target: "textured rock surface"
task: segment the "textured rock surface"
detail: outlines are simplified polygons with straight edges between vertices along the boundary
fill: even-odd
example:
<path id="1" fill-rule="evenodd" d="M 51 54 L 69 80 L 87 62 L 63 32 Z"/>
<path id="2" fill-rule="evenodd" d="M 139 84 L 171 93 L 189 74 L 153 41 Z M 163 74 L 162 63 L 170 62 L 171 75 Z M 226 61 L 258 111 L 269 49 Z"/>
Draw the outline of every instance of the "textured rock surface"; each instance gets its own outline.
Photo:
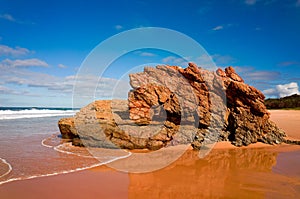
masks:
<path id="1" fill-rule="evenodd" d="M 74 118 L 63 118 L 59 120 L 59 127 L 62 137 L 62 138 L 67 139 L 72 139 L 76 137 L 78 137 L 77 131 L 74 124 Z"/>
<path id="2" fill-rule="evenodd" d="M 270 144 L 277 144 L 284 141 L 285 133 L 269 120 L 269 114 L 264 104 L 264 95 L 258 90 L 244 83 L 243 79 L 234 71 L 233 67 L 229 67 L 224 70 L 219 69 L 214 73 L 200 68 L 191 62 L 185 70 L 177 66 L 157 66 L 156 68 L 146 67 L 142 73 L 130 74 L 130 83 L 133 89 L 128 93 L 128 100 L 108 100 L 96 101 L 81 109 L 74 118 L 60 120 L 58 125 L 64 138 L 74 138 L 73 144 L 91 146 L 115 148 L 141 149 L 145 148 L 153 150 L 170 145 L 185 144 L 191 143 L 194 148 L 199 149 L 202 145 L 221 140 L 226 140 L 237 146 L 248 145 L 259 141 Z M 77 141 L 79 135 L 81 142 Z"/>
<path id="3" fill-rule="evenodd" d="M 142 126 L 138 125 L 133 121 L 129 119 L 129 114 L 126 100 L 115 100 L 111 101 L 107 100 L 99 100 L 92 103 L 87 106 L 82 108 L 79 113 L 78 112 L 74 118 L 64 118 L 59 121 L 59 125 L 62 135 L 69 135 L 69 128 L 64 128 L 67 124 L 72 123 L 71 129 L 76 129 L 74 138 L 80 137 L 80 143 L 77 139 L 73 139 L 73 144 L 80 146 L 84 145 L 94 147 L 116 148 L 139 149 L 147 148 L 153 150 L 166 146 L 168 141 L 171 141 L 173 133 L 174 135 L 179 127 L 179 126 L 167 121 L 155 121 L 146 126 Z M 189 136 L 184 143 L 190 143 L 192 140 Z M 172 142 L 176 141 L 175 136 Z M 65 138 L 71 138 L 66 136 L 62 136 Z"/>

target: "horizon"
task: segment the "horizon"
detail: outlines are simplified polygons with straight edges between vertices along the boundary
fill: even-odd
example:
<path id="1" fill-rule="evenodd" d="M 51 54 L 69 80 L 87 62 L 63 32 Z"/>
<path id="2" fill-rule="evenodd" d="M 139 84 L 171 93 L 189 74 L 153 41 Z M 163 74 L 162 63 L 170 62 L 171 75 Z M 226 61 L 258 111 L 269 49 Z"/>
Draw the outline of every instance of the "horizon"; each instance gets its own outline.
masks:
<path id="1" fill-rule="evenodd" d="M 80 109 L 84 107 L 64 107 L 60 106 L 62 107 L 56 106 L 0 106 L 0 108 L 54 108 L 69 109 Z M 296 96 L 300 96 L 299 94 L 291 94 L 291 95 L 279 98 L 273 97 L 275 98 L 265 98 L 265 100 L 276 99 L 282 99 L 287 97 Z M 118 98 L 117 100 L 119 100 Z"/>
<path id="2" fill-rule="evenodd" d="M 262 0 L 204 1 L 131 1 L 126 2 L 84 1 L 73 2 L 65 1 L 18 1 L 0 0 L 1 4 L 0 13 L 0 26 L 2 30 L 0 34 L 0 107 L 39 107 L 68 108 L 73 107 L 72 96 L 77 72 L 89 53 L 100 43 L 114 35 L 134 28 L 149 27 L 159 27 L 171 29 L 185 34 L 201 44 L 218 67 L 233 66 L 246 83 L 255 87 L 263 92 L 267 98 L 277 98 L 299 93 L 300 78 L 300 58 L 299 54 L 300 38 L 300 0 Z M 116 82 L 120 84 L 120 79 L 129 81 L 127 77 L 123 77 L 128 71 L 141 70 L 141 65 L 150 65 L 155 63 L 186 66 L 182 59 L 174 54 L 156 49 L 141 49 L 126 54 L 113 62 L 99 83 L 105 86 L 99 95 L 95 95 L 95 100 L 99 96 L 106 100 L 107 94 L 112 91 Z M 98 79 L 88 79 L 86 85 Z M 80 106 L 84 106 L 91 102 L 87 101 Z"/>
<path id="3" fill-rule="evenodd" d="M 38 109 L 41 108 L 45 108 L 56 109 L 54 108 L 61 109 L 79 109 L 83 107 L 76 107 L 78 108 L 74 107 L 58 107 L 42 106 L 0 106 L 0 108 L 29 108 L 33 109 L 38 108 Z"/>

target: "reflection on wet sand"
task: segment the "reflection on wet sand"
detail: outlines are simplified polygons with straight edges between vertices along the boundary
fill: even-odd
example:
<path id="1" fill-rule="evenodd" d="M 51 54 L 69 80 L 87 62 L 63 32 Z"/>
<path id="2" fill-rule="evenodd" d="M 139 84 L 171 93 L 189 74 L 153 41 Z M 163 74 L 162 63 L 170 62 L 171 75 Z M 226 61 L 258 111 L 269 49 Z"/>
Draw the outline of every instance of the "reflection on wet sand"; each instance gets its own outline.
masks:
<path id="1" fill-rule="evenodd" d="M 130 174 L 129 198 L 270 198 L 278 197 L 281 198 L 296 198 L 300 193 L 299 187 L 300 185 L 300 176 L 295 176 L 289 177 L 278 173 L 274 173 L 272 168 L 276 166 L 276 160 L 279 152 L 262 149 L 232 149 L 228 150 L 213 150 L 209 155 L 200 160 L 197 152 L 189 150 L 177 161 L 165 168 L 154 172 L 141 174 Z M 300 165 L 298 161 L 296 165 Z"/>

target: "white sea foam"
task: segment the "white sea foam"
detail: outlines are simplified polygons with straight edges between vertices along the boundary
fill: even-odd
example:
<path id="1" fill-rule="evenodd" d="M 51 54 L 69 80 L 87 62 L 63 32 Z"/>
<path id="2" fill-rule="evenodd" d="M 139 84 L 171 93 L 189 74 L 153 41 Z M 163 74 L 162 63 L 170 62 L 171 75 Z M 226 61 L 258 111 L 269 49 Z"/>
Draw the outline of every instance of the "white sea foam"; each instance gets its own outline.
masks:
<path id="1" fill-rule="evenodd" d="M 20 180 L 24 180 L 36 178 L 43 177 L 53 176 L 63 174 L 71 173 L 84 170 L 89 169 L 103 165 L 110 163 L 117 160 L 123 159 L 128 157 L 133 153 L 129 152 L 128 151 L 128 155 L 123 156 L 114 158 L 110 160 L 103 162 L 99 163 L 101 162 L 85 167 L 83 167 L 70 170 L 66 170 L 58 172 L 51 173 L 47 174 L 35 175 L 30 176 L 21 178 L 22 177 L 16 178 L 12 178 L 5 181 L 0 182 L 0 185 L 10 182 Z"/>
<path id="2" fill-rule="evenodd" d="M 8 171 L 0 176 L 0 178 L 4 177 L 5 176 L 11 172 L 12 171 L 12 167 L 5 159 L 1 158 L 0 157 L 0 161 L 1 161 L 8 166 Z"/>
<path id="3" fill-rule="evenodd" d="M 47 117 L 60 116 L 68 116 L 73 115 L 78 111 L 74 110 L 55 110 L 43 109 L 39 110 L 35 109 L 28 109 L 24 110 L 0 110 L 0 120 L 10 120 L 14 119 L 31 118 Z"/>
<path id="4" fill-rule="evenodd" d="M 46 138 L 41 141 L 41 145 L 48 148 L 53 148 L 55 146 L 51 146 L 44 143 L 47 139 L 48 139 L 50 138 Z"/>
<path id="5" fill-rule="evenodd" d="M 54 150 L 59 152 L 62 153 L 68 154 L 71 155 L 75 155 L 80 157 L 89 158 L 96 158 L 92 156 L 88 156 L 75 153 L 68 151 L 61 150 L 60 147 L 71 145 L 71 143 L 64 143 L 62 144 L 61 144 L 57 146 L 54 147 Z"/>
<path id="6" fill-rule="evenodd" d="M 100 157 L 95 154 L 91 154 L 90 156 L 86 155 L 81 155 L 83 154 L 76 153 L 69 151 L 67 151 L 60 148 L 65 147 L 72 147 L 72 145 L 69 141 L 68 143 L 64 143 L 57 146 L 53 147 L 54 150 L 59 152 L 62 153 L 70 155 L 73 155 L 81 157 L 86 158 L 101 159 L 102 158 L 100 155 Z M 113 158 L 113 160 L 115 156 L 107 156 L 106 154 L 105 158 Z M 128 157 L 132 154 L 131 152 L 127 151 L 126 152 L 128 153 Z M 125 151 L 124 149 L 123 151 Z M 122 155 L 121 157 L 123 157 Z"/>

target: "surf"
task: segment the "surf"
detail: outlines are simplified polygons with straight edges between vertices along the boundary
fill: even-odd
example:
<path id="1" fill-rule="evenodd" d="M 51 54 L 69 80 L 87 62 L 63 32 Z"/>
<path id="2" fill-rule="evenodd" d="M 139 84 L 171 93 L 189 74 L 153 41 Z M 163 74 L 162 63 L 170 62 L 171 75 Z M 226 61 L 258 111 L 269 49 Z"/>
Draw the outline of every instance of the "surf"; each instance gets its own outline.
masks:
<path id="1" fill-rule="evenodd" d="M 50 109 L 40 108 L 39 109 L 35 108 L 5 108 L 7 109 L 1 108 L 3 110 L 0 110 L 0 120 L 12 120 L 16 119 L 35 118 L 47 117 L 62 116 L 71 116 L 75 115 L 78 110 L 54 109 L 55 108 Z"/>

